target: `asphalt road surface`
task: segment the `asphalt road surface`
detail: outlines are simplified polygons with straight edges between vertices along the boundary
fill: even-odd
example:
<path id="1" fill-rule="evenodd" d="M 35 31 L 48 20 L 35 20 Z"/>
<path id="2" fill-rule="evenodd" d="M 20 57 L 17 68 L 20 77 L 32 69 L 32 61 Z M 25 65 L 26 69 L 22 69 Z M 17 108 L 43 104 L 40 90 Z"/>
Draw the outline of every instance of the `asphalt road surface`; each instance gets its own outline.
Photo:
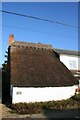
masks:
<path id="1" fill-rule="evenodd" d="M 35 114 L 31 117 L 34 118 L 80 118 L 80 109 L 76 109 L 74 110 L 48 110 L 50 111 L 46 110 L 45 110 L 43 114 L 37 114 L 39 115 Z"/>
<path id="2" fill-rule="evenodd" d="M 4 118 L 1 120 L 36 120 L 34 119 L 41 120 L 49 120 L 59 118 L 59 119 L 62 118 L 66 118 L 64 119 L 69 118 L 73 120 L 74 119 L 80 119 L 80 109 L 75 109 L 73 110 L 45 110 L 43 114 L 33 114 L 29 117 L 31 118 L 11 118 L 13 119 L 9 118 Z"/>

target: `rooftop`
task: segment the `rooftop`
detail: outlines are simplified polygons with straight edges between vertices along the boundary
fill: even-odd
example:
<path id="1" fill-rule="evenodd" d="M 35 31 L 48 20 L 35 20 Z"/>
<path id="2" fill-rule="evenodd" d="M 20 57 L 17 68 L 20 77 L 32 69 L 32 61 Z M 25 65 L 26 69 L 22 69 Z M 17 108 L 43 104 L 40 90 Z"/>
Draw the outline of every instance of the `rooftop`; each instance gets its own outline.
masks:
<path id="1" fill-rule="evenodd" d="M 66 50 L 54 48 L 54 51 L 60 54 L 65 54 L 69 55 L 80 56 L 80 51 L 78 51 Z"/>
<path id="2" fill-rule="evenodd" d="M 73 85 L 78 84 L 78 82 L 74 77 L 72 74 L 63 63 L 61 63 L 58 57 L 58 55 L 53 49 L 51 45 L 41 44 L 36 44 L 32 43 L 22 42 L 14 41 L 10 47 L 9 46 L 10 68 L 11 84 L 14 86 L 24 86 L 22 87 L 28 86 L 26 87 L 31 86 L 38 87 L 38 86 L 42 87 L 47 86 L 45 87 L 58 86 L 69 86 Z"/>
<path id="3" fill-rule="evenodd" d="M 53 49 L 51 45 L 44 44 L 38 43 L 25 42 L 15 41 L 14 41 L 11 46 L 26 47 L 31 47 L 37 49 L 37 48 L 42 49 L 42 48 L 45 49 L 49 49 L 47 50 L 51 49 L 49 50 Z"/>

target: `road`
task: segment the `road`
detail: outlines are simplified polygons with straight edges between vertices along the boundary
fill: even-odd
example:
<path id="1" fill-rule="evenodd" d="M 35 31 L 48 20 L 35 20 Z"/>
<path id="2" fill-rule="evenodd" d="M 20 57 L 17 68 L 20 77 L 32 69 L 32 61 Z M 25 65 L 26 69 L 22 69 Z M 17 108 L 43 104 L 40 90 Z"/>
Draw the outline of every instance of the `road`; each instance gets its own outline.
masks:
<path id="1" fill-rule="evenodd" d="M 45 110 L 43 114 L 33 114 L 23 119 L 24 118 L 15 118 L 15 120 L 34 120 L 32 119 L 36 120 L 35 119 L 39 120 L 43 120 L 41 119 L 44 118 L 44 120 L 51 120 L 51 118 L 55 119 L 53 118 L 60 118 L 58 119 L 62 118 L 66 118 L 64 119 L 69 118 L 76 119 L 80 119 L 80 109 L 75 109 L 73 110 Z M 2 120 L 11 120 L 11 118 L 5 118 L 7 119 L 3 118 Z"/>
<path id="2" fill-rule="evenodd" d="M 49 110 L 44 111 L 44 113 L 42 114 L 37 114 L 39 115 L 36 114 L 32 115 L 32 118 L 80 118 L 80 109 L 77 109 L 73 110 L 53 110 L 47 111 Z"/>

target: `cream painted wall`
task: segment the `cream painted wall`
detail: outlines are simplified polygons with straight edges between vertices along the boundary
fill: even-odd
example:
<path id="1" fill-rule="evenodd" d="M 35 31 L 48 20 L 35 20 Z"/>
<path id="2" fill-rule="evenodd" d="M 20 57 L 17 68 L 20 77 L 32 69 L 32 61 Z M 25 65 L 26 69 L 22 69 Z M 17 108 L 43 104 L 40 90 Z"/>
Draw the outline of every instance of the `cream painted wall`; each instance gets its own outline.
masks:
<path id="1" fill-rule="evenodd" d="M 76 86 L 71 86 L 67 87 L 46 87 L 42 88 L 38 87 L 39 88 L 28 87 L 30 88 L 24 87 L 13 87 L 13 89 L 12 94 L 13 92 L 12 97 L 12 103 L 27 102 L 27 103 L 32 102 L 37 102 L 44 101 L 42 102 L 46 101 L 57 100 L 67 99 L 74 95 L 75 93 L 75 89 L 78 87 Z"/>
<path id="2" fill-rule="evenodd" d="M 61 54 L 60 57 L 60 61 L 64 63 L 64 66 L 65 64 L 68 69 L 80 70 L 80 57 L 76 56 L 69 55 Z M 70 64 L 71 61 L 75 61 L 76 63 L 76 67 L 71 67 Z"/>

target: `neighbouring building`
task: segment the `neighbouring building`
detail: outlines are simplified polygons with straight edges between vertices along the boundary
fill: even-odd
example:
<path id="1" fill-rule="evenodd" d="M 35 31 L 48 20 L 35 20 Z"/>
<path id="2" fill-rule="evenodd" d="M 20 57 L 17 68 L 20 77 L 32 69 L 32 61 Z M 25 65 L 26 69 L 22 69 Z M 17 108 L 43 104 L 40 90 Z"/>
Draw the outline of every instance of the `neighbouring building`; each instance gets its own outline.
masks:
<path id="1" fill-rule="evenodd" d="M 76 51 L 68 50 L 59 49 L 55 48 L 55 52 L 57 52 L 59 54 L 60 60 L 63 64 L 64 62 L 64 66 L 65 64 L 66 66 L 73 74 L 76 78 L 80 79 L 80 51 Z"/>
<path id="2" fill-rule="evenodd" d="M 78 86 L 78 81 L 68 69 L 59 59 L 59 54 L 55 52 L 51 45 L 42 44 L 38 44 L 26 42 L 15 41 L 13 35 L 10 35 L 9 39 L 8 58 L 9 73 L 10 85 L 10 94 L 12 98 L 12 103 L 27 102 L 27 103 L 32 102 L 38 102 L 42 101 L 42 102 L 46 101 L 57 100 L 67 99 L 74 95 L 75 94 L 75 90 Z"/>

